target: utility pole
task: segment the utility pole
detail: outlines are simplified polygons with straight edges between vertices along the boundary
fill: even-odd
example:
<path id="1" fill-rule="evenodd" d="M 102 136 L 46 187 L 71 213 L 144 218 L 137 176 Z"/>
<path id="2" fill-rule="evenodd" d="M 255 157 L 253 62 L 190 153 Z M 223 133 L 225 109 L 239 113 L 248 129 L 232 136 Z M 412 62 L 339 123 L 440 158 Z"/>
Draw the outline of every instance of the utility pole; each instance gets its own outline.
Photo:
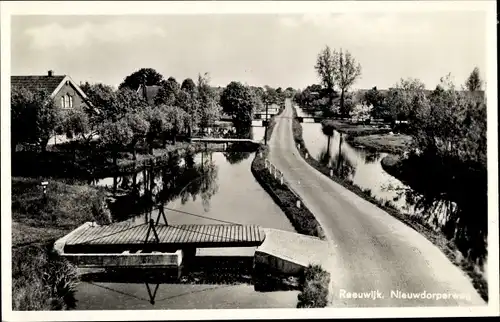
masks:
<path id="1" fill-rule="evenodd" d="M 265 101 L 266 105 L 266 117 L 264 122 L 266 122 L 265 125 L 266 123 L 265 130 L 265 145 L 267 145 L 267 142 L 268 122 L 269 124 L 268 119 L 268 102 L 267 100 Z"/>

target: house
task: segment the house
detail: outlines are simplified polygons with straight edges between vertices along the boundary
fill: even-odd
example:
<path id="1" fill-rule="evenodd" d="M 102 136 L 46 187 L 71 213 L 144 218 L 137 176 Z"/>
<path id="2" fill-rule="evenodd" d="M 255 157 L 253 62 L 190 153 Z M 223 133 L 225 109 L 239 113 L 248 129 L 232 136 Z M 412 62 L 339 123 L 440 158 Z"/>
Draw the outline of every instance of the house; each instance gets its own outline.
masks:
<path id="1" fill-rule="evenodd" d="M 43 89 L 50 93 L 50 97 L 54 100 L 56 106 L 60 108 L 64 111 L 68 111 L 74 108 L 79 107 L 86 109 L 92 108 L 92 105 L 83 90 L 67 75 L 54 75 L 53 71 L 49 70 L 46 76 L 36 76 L 32 75 L 24 76 L 11 76 L 11 88 L 24 88 L 30 91 L 35 91 L 39 89 Z M 50 139 L 49 144 L 55 144 L 67 141 L 66 135 L 55 135 Z"/>
<path id="2" fill-rule="evenodd" d="M 24 88 L 31 91 L 34 91 L 38 89 L 44 89 L 51 94 L 51 98 L 54 99 L 56 106 L 66 110 L 71 109 L 76 107 L 91 108 L 91 105 L 88 98 L 81 88 L 67 75 L 54 75 L 51 70 L 44 76 L 11 76 L 11 88 Z"/>
<path id="3" fill-rule="evenodd" d="M 154 102 L 155 98 L 159 91 L 161 87 L 160 85 L 143 85 L 141 84 L 137 90 L 137 92 L 141 97 L 147 101 L 149 105 L 154 105 Z"/>

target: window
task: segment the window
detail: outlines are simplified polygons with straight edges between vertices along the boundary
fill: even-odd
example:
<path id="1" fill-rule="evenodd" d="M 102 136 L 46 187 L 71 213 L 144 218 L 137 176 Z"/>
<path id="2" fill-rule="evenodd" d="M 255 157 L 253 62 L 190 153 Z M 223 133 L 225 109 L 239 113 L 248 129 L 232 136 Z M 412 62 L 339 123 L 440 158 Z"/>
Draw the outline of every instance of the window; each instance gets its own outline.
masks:
<path id="1" fill-rule="evenodd" d="M 73 97 L 68 94 L 67 94 L 62 97 L 61 98 L 61 107 L 64 108 L 72 108 L 73 106 Z"/>

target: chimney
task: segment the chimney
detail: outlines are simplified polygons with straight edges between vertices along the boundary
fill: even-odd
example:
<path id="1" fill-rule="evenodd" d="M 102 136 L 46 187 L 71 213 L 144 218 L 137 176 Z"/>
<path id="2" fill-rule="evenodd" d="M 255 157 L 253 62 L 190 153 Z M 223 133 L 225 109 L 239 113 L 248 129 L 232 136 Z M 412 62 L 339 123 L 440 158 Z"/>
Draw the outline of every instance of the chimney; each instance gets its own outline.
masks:
<path id="1" fill-rule="evenodd" d="M 48 76 L 51 77 L 53 76 L 53 70 L 49 70 L 48 72 Z"/>

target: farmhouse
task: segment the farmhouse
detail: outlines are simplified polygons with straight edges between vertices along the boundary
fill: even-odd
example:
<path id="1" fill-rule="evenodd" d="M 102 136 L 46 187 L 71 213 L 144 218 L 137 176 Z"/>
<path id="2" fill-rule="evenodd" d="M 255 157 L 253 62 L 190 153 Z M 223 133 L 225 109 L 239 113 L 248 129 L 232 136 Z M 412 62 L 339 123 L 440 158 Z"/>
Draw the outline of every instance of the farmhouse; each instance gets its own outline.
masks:
<path id="1" fill-rule="evenodd" d="M 86 95 L 76 83 L 67 75 L 54 75 L 51 70 L 44 76 L 11 76 L 11 84 L 12 88 L 24 88 L 31 91 L 34 91 L 38 89 L 43 89 L 50 93 L 55 102 L 56 106 L 65 109 L 70 109 L 78 107 L 90 108 L 90 104 Z"/>
<path id="2" fill-rule="evenodd" d="M 81 88 L 67 75 L 54 75 L 53 71 L 49 69 L 47 75 L 41 76 L 30 75 L 26 76 L 11 76 L 11 89 L 17 88 L 18 89 L 23 88 L 33 92 L 40 89 L 44 90 L 50 93 L 50 97 L 54 100 L 56 106 L 66 111 L 70 110 L 77 107 L 88 109 L 92 107 L 88 98 Z M 56 135 L 50 139 L 49 144 L 61 143 L 67 140 L 66 135 Z"/>

